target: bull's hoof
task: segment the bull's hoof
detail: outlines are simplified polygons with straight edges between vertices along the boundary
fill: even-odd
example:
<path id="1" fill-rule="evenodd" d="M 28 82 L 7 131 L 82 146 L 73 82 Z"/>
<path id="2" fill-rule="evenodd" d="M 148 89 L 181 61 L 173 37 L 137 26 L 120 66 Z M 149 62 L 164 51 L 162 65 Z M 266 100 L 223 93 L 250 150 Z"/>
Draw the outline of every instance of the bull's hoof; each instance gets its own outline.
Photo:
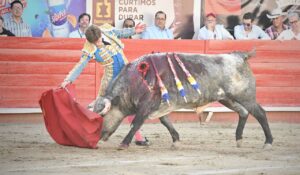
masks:
<path id="1" fill-rule="evenodd" d="M 178 149 L 180 147 L 181 143 L 178 141 L 174 142 L 173 142 L 171 146 L 171 149 Z"/>
<path id="2" fill-rule="evenodd" d="M 125 150 L 129 148 L 129 144 L 125 144 L 121 143 L 118 148 L 117 150 Z"/>
<path id="3" fill-rule="evenodd" d="M 201 122 L 200 123 L 201 126 L 208 125 L 208 122 L 203 121 Z"/>
<path id="4" fill-rule="evenodd" d="M 263 149 L 266 150 L 271 150 L 272 148 L 272 144 L 268 143 L 266 143 L 265 145 L 264 143 Z"/>
<path id="5" fill-rule="evenodd" d="M 240 139 L 236 141 L 238 149 L 239 148 L 241 148 L 243 143 L 243 141 L 244 140 Z"/>

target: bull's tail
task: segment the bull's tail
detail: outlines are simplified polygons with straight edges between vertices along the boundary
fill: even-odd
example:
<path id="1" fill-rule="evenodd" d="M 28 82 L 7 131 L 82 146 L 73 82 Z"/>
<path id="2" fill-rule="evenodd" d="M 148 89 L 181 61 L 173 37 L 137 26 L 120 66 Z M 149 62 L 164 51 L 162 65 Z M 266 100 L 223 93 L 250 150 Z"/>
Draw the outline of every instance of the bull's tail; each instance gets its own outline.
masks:
<path id="1" fill-rule="evenodd" d="M 238 55 L 239 56 L 245 60 L 243 61 L 246 61 L 252 57 L 256 56 L 256 48 L 254 47 L 251 51 L 245 52 L 233 52 L 233 53 Z"/>

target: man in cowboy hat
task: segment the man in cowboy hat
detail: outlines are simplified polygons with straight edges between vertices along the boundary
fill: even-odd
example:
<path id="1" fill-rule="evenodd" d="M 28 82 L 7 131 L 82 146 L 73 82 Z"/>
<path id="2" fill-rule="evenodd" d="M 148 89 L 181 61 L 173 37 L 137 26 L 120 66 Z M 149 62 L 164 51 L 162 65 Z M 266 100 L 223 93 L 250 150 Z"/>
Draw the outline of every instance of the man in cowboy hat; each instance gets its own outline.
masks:
<path id="1" fill-rule="evenodd" d="M 289 23 L 291 28 L 287 30 L 285 30 L 279 35 L 277 39 L 280 40 L 300 40 L 300 18 L 298 13 L 294 12 L 290 12 L 288 15 L 288 17 Z"/>
<path id="2" fill-rule="evenodd" d="M 288 29 L 288 26 L 284 24 L 283 23 L 283 16 L 287 14 L 283 12 L 282 11 L 280 8 L 277 8 L 273 10 L 272 11 L 269 15 L 268 13 L 267 16 L 272 22 L 272 25 L 265 30 L 265 31 L 270 37 L 273 40 L 277 39 L 281 32 Z"/>

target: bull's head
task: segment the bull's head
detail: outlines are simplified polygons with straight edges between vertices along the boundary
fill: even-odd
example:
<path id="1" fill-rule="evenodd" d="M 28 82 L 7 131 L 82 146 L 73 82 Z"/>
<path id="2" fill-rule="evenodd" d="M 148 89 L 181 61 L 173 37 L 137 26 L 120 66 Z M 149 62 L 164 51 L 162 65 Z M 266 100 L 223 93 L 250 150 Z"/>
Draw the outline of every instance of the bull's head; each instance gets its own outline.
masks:
<path id="1" fill-rule="evenodd" d="M 103 115 L 107 114 L 111 107 L 111 101 L 109 99 L 99 96 L 101 97 L 99 97 L 96 99 L 93 111 L 101 115 Z"/>
<path id="2" fill-rule="evenodd" d="M 101 139 L 105 141 L 113 134 L 121 123 L 124 117 L 125 117 L 123 113 L 120 110 L 118 105 L 116 105 L 112 104 L 110 100 L 106 98 L 102 97 L 98 97 L 95 103 L 94 109 L 94 113 L 95 112 L 103 116 L 104 118 L 104 120 L 102 130 Z"/>

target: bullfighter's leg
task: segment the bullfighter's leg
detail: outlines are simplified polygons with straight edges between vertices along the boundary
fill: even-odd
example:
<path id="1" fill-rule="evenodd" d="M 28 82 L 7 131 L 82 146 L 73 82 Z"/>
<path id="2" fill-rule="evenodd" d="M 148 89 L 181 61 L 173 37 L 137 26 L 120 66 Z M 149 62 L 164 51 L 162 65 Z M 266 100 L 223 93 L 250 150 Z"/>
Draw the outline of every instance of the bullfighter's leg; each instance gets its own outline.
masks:
<path id="1" fill-rule="evenodd" d="M 163 116 L 159 118 L 161 123 L 167 128 L 171 136 L 172 136 L 173 142 L 174 143 L 178 141 L 179 141 L 179 135 L 178 133 L 173 126 L 169 119 L 167 115 L 165 116 Z"/>
<path id="2" fill-rule="evenodd" d="M 249 112 L 240 104 L 239 103 L 229 99 L 225 99 L 227 100 L 220 100 L 219 102 L 230 109 L 231 109 L 239 114 L 239 120 L 238 125 L 236 131 L 236 135 L 237 147 L 241 147 L 242 145 L 243 132 L 246 122 L 248 118 Z"/>

